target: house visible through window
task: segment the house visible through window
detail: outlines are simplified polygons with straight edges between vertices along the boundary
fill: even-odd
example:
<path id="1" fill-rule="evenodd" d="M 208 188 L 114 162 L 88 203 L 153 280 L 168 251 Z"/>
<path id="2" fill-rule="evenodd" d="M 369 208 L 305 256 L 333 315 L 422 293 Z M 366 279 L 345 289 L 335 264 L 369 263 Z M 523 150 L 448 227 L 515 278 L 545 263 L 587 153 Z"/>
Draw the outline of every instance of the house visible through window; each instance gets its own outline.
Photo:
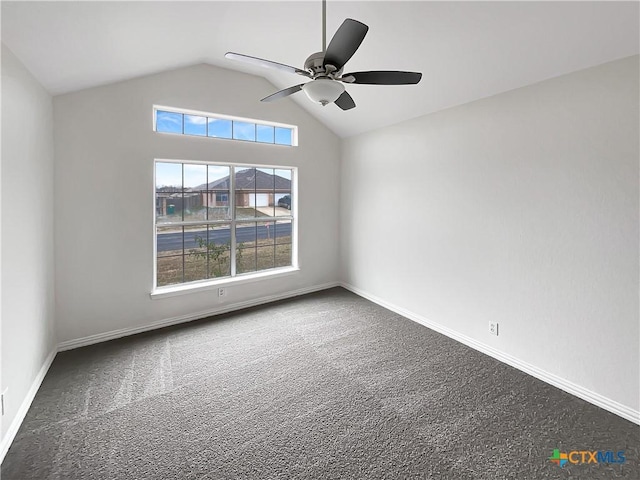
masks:
<path id="1" fill-rule="evenodd" d="M 156 248 L 156 287 L 228 277 L 295 265 L 293 246 L 295 210 L 291 208 L 293 204 L 295 169 L 251 166 L 225 165 L 209 163 L 181 162 L 159 160 L 155 162 Z"/>

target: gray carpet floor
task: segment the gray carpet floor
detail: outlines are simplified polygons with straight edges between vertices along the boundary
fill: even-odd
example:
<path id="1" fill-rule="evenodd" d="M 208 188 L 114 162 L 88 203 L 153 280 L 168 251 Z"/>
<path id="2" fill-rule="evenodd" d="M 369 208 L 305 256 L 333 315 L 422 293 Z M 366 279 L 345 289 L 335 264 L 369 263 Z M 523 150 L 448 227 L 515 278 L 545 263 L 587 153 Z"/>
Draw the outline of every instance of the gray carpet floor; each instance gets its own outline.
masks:
<path id="1" fill-rule="evenodd" d="M 583 479 L 640 478 L 638 465 L 639 427 L 342 289 L 330 290 L 218 317 L 61 353 L 56 357 L 1 468 L 2 480 L 95 479 L 383 479 L 423 478 L 444 479 Z M 557 466 L 548 459 L 554 450 L 625 450 L 627 461 L 623 465 L 593 464 Z"/>

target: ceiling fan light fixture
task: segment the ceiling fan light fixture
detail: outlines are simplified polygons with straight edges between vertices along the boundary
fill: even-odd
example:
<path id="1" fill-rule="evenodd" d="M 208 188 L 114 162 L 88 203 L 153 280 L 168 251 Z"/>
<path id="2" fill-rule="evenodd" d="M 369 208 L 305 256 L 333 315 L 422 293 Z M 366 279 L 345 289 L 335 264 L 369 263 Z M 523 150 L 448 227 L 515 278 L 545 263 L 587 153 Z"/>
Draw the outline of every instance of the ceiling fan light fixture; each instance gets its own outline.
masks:
<path id="1" fill-rule="evenodd" d="M 302 89 L 311 101 L 318 103 L 324 106 L 328 104 L 336 101 L 345 90 L 345 88 L 343 84 L 337 81 L 329 79 L 318 78 L 318 79 L 307 83 L 302 86 Z"/>

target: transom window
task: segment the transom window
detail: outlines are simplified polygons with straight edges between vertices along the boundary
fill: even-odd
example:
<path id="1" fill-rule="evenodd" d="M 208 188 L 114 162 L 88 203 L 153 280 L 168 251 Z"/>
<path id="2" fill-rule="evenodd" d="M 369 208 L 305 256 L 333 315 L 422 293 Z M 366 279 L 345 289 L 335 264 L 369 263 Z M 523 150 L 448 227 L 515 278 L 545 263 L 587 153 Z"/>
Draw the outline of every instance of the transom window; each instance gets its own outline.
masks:
<path id="1" fill-rule="evenodd" d="M 295 214 L 295 169 L 196 162 L 155 160 L 155 203 L 156 287 L 231 277 L 267 270 L 295 266 L 293 243 Z"/>
<path id="2" fill-rule="evenodd" d="M 210 113 L 155 106 L 154 111 L 154 130 L 161 133 L 168 133 L 228 139 L 289 146 L 297 146 L 297 130 L 295 126 L 253 120 Z"/>

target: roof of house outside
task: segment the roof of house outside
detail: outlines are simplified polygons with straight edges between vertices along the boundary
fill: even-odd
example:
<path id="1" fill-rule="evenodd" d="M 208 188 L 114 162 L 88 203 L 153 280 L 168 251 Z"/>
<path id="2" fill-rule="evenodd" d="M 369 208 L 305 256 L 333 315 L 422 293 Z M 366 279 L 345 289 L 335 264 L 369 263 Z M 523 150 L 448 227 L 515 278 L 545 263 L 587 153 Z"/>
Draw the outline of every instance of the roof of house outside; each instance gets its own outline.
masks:
<path id="1" fill-rule="evenodd" d="M 236 171 L 235 182 L 235 187 L 236 191 L 257 190 L 266 190 L 287 191 L 291 191 L 291 180 L 285 178 L 278 175 L 270 174 L 258 169 L 252 168 Z M 212 182 L 207 185 L 203 184 L 195 188 L 197 190 L 229 190 L 229 176 Z"/>

